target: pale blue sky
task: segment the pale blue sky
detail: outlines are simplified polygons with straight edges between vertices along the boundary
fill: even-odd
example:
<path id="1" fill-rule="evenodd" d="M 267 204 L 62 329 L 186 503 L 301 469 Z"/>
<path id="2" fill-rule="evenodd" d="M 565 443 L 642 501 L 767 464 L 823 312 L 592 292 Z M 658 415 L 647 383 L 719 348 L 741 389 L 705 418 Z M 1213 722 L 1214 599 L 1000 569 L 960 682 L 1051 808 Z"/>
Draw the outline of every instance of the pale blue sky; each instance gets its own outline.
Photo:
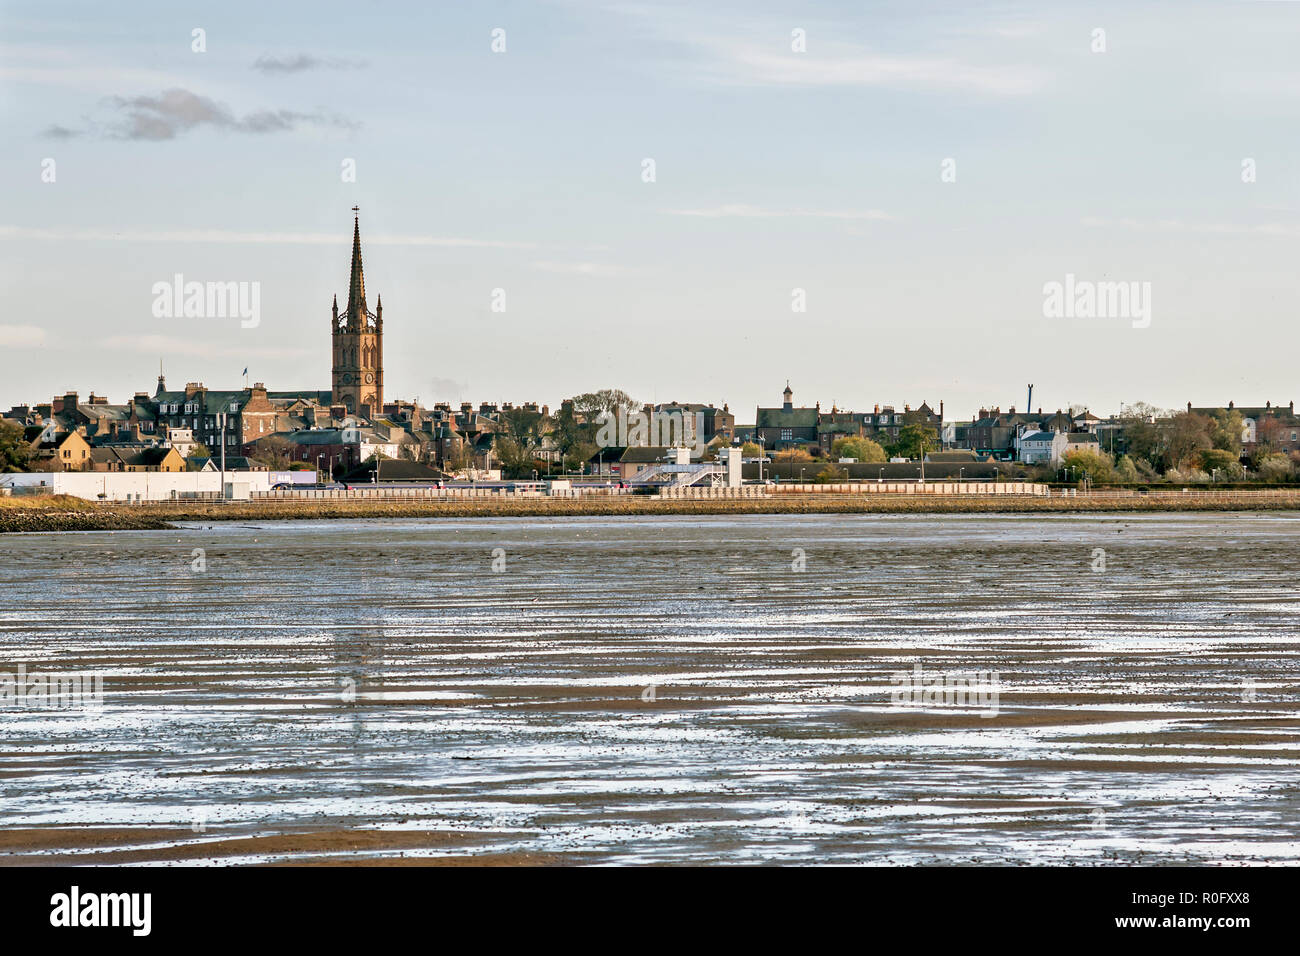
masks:
<path id="1" fill-rule="evenodd" d="M 387 396 L 436 400 L 545 401 L 600 387 L 623 387 L 642 400 L 728 402 L 743 423 L 791 381 L 797 402 L 851 407 L 945 401 L 949 417 L 969 416 L 980 404 L 1023 407 L 1025 382 L 1035 382 L 1035 406 L 1277 402 L 1299 398 L 1296 264 L 1300 236 L 1300 3 L 617 3 L 49 3 L 0 0 L 0 117 L 8 146 L 0 155 L 0 254 L 2 407 L 76 389 L 120 400 L 153 386 L 161 356 L 170 385 L 241 386 L 243 368 L 273 388 L 329 387 L 329 299 L 346 291 L 352 204 L 360 204 L 369 295 L 384 294 Z M 192 280 L 261 282 L 262 322 L 255 330 L 228 319 L 154 319 L 151 287 L 179 272 Z M 1042 286 L 1065 276 L 1151 282 L 1153 322 L 1043 318 Z M 492 289 L 506 289 L 507 312 L 489 312 Z M 191 52 L 192 28 L 206 29 L 207 53 Z M 808 312 L 791 313 L 793 288 L 806 289 Z M 957 182 L 940 182 L 941 162 L 956 159 Z M 807 53 L 790 50 L 794 28 L 807 31 Z M 492 29 L 506 30 L 506 53 L 491 52 Z M 343 159 L 356 159 L 357 182 L 341 182 Z M 1106 53 L 1091 52 L 1093 29 L 1106 30 Z M 1257 182 L 1241 182 L 1245 157 L 1257 162 Z M 641 181 L 645 157 L 656 160 L 657 182 Z M 45 158 L 56 160 L 56 182 L 40 181 Z"/>

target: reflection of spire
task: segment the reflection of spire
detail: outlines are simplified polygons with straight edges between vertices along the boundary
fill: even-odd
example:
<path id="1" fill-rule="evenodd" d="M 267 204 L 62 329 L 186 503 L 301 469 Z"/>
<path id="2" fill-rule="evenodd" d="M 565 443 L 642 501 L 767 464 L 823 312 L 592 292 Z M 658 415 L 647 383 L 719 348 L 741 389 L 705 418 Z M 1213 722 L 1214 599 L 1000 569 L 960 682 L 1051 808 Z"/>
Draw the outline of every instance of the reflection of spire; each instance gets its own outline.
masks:
<path id="1" fill-rule="evenodd" d="M 354 223 L 354 239 L 347 309 L 347 314 L 350 320 L 364 326 L 367 310 L 365 296 L 361 249 L 359 233 L 359 208 L 354 206 L 353 211 L 357 214 Z"/>

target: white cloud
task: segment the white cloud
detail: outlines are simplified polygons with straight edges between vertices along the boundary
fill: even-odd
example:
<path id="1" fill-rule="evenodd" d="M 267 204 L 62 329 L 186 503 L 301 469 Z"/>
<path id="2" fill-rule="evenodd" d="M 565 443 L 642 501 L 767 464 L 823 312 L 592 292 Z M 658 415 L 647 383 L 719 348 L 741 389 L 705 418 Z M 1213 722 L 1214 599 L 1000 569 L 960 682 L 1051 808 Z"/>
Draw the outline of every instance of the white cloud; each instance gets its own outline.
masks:
<path id="1" fill-rule="evenodd" d="M 46 336 L 44 330 L 36 326 L 24 325 L 0 325 L 0 346 L 12 348 L 36 348 L 45 344 Z"/>

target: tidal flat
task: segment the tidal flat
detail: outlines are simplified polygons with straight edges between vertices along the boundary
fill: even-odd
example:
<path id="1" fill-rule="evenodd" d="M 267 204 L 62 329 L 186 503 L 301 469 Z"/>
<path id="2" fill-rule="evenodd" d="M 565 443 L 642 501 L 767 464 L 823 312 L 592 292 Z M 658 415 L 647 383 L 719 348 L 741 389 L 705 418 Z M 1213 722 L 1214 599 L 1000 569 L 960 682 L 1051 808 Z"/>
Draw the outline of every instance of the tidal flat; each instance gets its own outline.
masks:
<path id="1" fill-rule="evenodd" d="M 13 535 L 0 539 L 0 670 L 100 675 L 103 700 L 70 707 L 11 696 L 0 703 L 1 863 L 732 864 L 1294 864 L 1300 861 L 1300 597 L 1295 570 L 1300 513 L 1089 515 L 754 515 L 182 522 L 175 530 Z M 992 674 L 995 700 L 900 699 L 900 681 Z"/>

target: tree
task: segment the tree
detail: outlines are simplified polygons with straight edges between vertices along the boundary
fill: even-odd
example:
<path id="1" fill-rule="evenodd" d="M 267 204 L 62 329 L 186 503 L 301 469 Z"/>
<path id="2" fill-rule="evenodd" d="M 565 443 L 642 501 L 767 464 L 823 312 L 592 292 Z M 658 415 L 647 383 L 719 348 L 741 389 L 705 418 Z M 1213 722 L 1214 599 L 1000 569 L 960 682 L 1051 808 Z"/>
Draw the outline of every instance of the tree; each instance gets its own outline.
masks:
<path id="1" fill-rule="evenodd" d="M 444 470 L 453 474 L 463 472 L 472 467 L 474 463 L 474 449 L 470 443 L 462 439 L 453 442 L 451 448 L 445 453 L 442 465 Z"/>
<path id="2" fill-rule="evenodd" d="M 759 445 L 753 442 L 744 442 L 741 448 L 741 453 L 743 458 L 755 458 L 762 457 L 763 451 Z"/>
<path id="3" fill-rule="evenodd" d="M 639 410 L 641 406 L 627 393 L 618 389 L 603 389 L 598 391 L 575 396 L 572 400 L 574 412 L 590 424 L 603 415 L 616 414 L 621 410 L 627 412 Z"/>
<path id="4" fill-rule="evenodd" d="M 1237 455 L 1232 452 L 1218 448 L 1203 450 L 1200 454 L 1200 468 L 1215 480 L 1236 480 L 1242 470 Z M 1215 471 L 1221 473 L 1216 476 Z"/>
<path id="5" fill-rule="evenodd" d="M 1244 424 L 1243 417 L 1239 411 L 1234 409 L 1219 409 L 1212 413 L 1213 424 L 1210 435 L 1213 448 L 1231 452 L 1235 460 L 1240 457 Z"/>
<path id="6" fill-rule="evenodd" d="M 848 477 L 847 473 L 842 469 L 833 464 L 829 464 L 814 477 L 814 483 L 822 484 L 845 481 Z"/>
<path id="7" fill-rule="evenodd" d="M 27 470 L 30 462 L 30 444 L 25 440 L 23 426 L 13 422 L 0 420 L 0 472 L 18 472 Z"/>
<path id="8" fill-rule="evenodd" d="M 213 458 L 211 450 L 205 445 L 201 443 L 196 443 L 190 446 L 189 457 L 200 457 Z"/>
<path id="9" fill-rule="evenodd" d="M 1134 460 L 1136 466 L 1141 470 L 1141 463 L 1145 462 L 1155 469 L 1163 465 L 1165 446 L 1165 437 L 1159 422 L 1162 417 L 1167 417 L 1167 413 L 1147 403 L 1140 402 L 1127 406 L 1122 406 L 1118 418 L 1121 425 L 1122 440 L 1127 452 Z"/>
<path id="10" fill-rule="evenodd" d="M 831 448 L 833 457 L 840 458 L 853 458 L 862 463 L 879 463 L 886 462 L 888 458 L 883 447 L 874 441 L 865 437 L 845 436 L 833 440 Z"/>
<path id="11" fill-rule="evenodd" d="M 1122 455 L 1116 465 L 1114 475 L 1115 481 L 1126 483 L 1135 483 L 1140 480 L 1138 470 L 1132 458 L 1127 455 Z"/>
<path id="12" fill-rule="evenodd" d="M 537 463 L 531 449 L 526 448 L 514 439 L 498 435 L 494 443 L 494 453 L 500 464 L 505 478 L 523 478 L 530 477 Z"/>
<path id="13" fill-rule="evenodd" d="M 891 456 L 915 459 L 921 459 L 938 442 L 938 434 L 936 429 L 931 426 L 915 423 L 904 425 L 899 431 L 897 439 L 890 448 Z"/>
<path id="14" fill-rule="evenodd" d="M 269 470 L 286 470 L 292 458 L 292 453 L 295 447 L 285 438 L 279 435 L 273 434 L 260 439 L 254 444 L 254 453 L 249 457 L 252 462 L 259 464 Z"/>
<path id="15" fill-rule="evenodd" d="M 569 447 L 562 460 L 563 467 L 569 472 L 581 472 L 589 461 L 598 452 L 599 448 L 595 443 L 579 443 Z"/>
<path id="16" fill-rule="evenodd" d="M 552 415 L 549 425 L 551 439 L 562 460 L 568 462 L 582 446 L 593 445 L 594 428 L 590 424 L 581 422 L 575 410 L 575 399 L 562 402 L 559 411 Z"/>
<path id="17" fill-rule="evenodd" d="M 1184 470 L 1198 459 L 1201 452 L 1213 447 L 1210 435 L 1214 425 L 1213 421 L 1206 416 L 1193 412 L 1181 412 L 1172 416 L 1166 426 L 1165 466 Z"/>
<path id="18" fill-rule="evenodd" d="M 772 456 L 774 461 L 781 462 L 793 462 L 798 463 L 809 462 L 813 460 L 812 456 L 804 449 L 795 447 L 781 450 L 777 452 Z"/>
<path id="19" fill-rule="evenodd" d="M 1102 453 L 1081 450 L 1070 452 L 1063 457 L 1063 467 L 1073 468 L 1072 475 L 1076 478 L 1085 477 L 1094 483 L 1102 483 L 1112 481 L 1114 476 L 1113 469 L 1110 458 Z"/>
<path id="20" fill-rule="evenodd" d="M 1288 456 L 1281 454 L 1270 454 L 1261 460 L 1258 469 L 1260 480 L 1267 482 L 1280 482 L 1290 480 L 1293 473 L 1292 464 Z"/>
<path id="21" fill-rule="evenodd" d="M 1267 459 L 1278 452 L 1282 436 L 1283 427 L 1278 419 L 1273 415 L 1267 414 L 1260 417 L 1256 424 L 1255 435 L 1256 442 L 1252 457 L 1258 468 Z"/>

